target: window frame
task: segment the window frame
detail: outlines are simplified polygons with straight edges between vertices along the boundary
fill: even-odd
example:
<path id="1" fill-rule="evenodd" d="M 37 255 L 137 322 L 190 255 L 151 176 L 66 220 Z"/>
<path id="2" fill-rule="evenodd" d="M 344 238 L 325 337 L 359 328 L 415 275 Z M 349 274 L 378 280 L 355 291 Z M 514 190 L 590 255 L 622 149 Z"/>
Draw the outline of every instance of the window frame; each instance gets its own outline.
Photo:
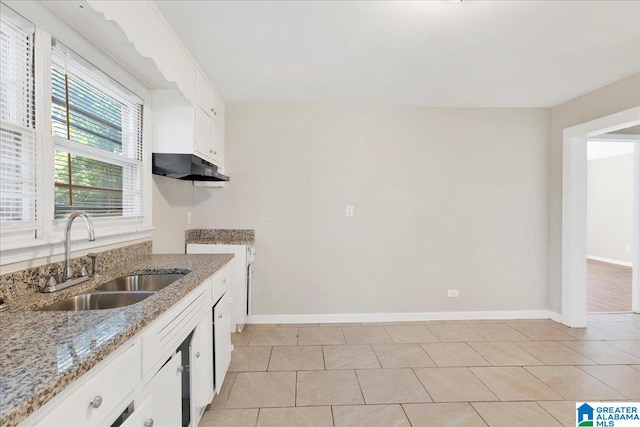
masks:
<path id="1" fill-rule="evenodd" d="M 37 102 L 35 95 L 36 90 L 35 73 L 35 49 L 32 48 L 35 44 L 35 26 L 21 15 L 8 8 L 4 8 L 3 12 L 14 25 L 29 33 L 34 32 L 31 36 L 32 56 L 30 65 L 33 67 L 33 85 L 34 97 L 31 103 L 27 101 L 25 107 L 30 107 L 31 113 L 36 118 L 33 122 L 34 127 L 23 127 L 17 124 L 10 122 L 4 122 L 4 127 L 7 131 L 18 133 L 23 137 L 24 135 L 32 132 L 33 141 L 35 145 L 35 149 L 32 154 L 36 159 L 34 174 L 34 187 L 35 198 L 31 200 L 34 204 L 33 218 L 26 220 L 4 222 L 0 228 L 3 238 L 14 239 L 32 238 L 39 224 L 39 218 L 37 206 L 38 201 L 39 183 L 37 179 L 37 169 L 40 129 L 37 128 Z"/>
<path id="2" fill-rule="evenodd" d="M 144 180 L 142 173 L 143 163 L 139 155 L 143 155 L 145 142 L 143 137 L 139 142 L 142 131 L 145 102 L 131 91 L 101 70 L 86 60 L 59 40 L 55 40 L 59 47 L 52 49 L 52 58 L 58 56 L 55 67 L 57 71 L 67 72 L 70 77 L 69 83 L 75 82 L 74 87 L 78 88 L 77 83 L 80 79 L 94 91 L 101 93 L 114 100 L 128 106 L 133 107 L 128 116 L 131 121 L 125 121 L 122 125 L 139 124 L 141 128 L 135 127 L 135 132 L 122 129 L 122 149 L 120 153 L 114 152 L 92 145 L 83 143 L 74 138 L 69 138 L 59 135 L 53 135 L 54 152 L 62 151 L 71 155 L 93 160 L 122 168 L 122 190 L 94 187 L 85 187 L 85 189 L 95 188 L 99 192 L 119 192 L 122 196 L 122 205 L 123 211 L 121 215 L 100 215 L 92 216 L 92 220 L 105 217 L 121 222 L 131 221 L 142 217 L 144 213 L 142 209 L 146 195 L 144 189 L 140 188 Z M 56 182 L 54 177 L 54 189 L 65 187 L 71 193 L 74 188 L 82 188 L 81 184 L 75 186 L 70 178 L 67 184 Z M 64 122 L 67 135 L 69 131 L 78 129 L 77 124 Z M 124 199 L 136 195 L 133 205 L 127 205 Z M 66 220 L 55 213 L 54 222 Z M 50 113 L 52 128 L 54 128 L 53 109 Z M 126 176 L 132 177 L 134 186 L 128 185 L 133 182 L 128 180 Z M 68 164 L 69 173 L 71 177 L 71 165 Z M 83 111 L 79 114 L 88 114 L 88 111 Z M 65 120 L 70 120 L 68 112 Z M 68 103 L 70 96 L 65 96 Z M 66 90 L 73 90 L 71 86 Z M 65 66 L 68 60 L 69 67 Z M 53 66 L 50 73 L 53 74 Z M 96 120 L 102 120 L 96 116 Z M 52 99 L 50 106 L 54 103 Z M 140 110 L 136 111 L 138 105 Z M 132 208 L 135 213 L 130 212 Z"/>
<path id="3" fill-rule="evenodd" d="M 86 230 L 79 227 L 72 229 L 71 240 L 80 240 L 72 245 L 74 250 L 88 250 L 103 247 L 117 247 L 137 241 L 149 240 L 153 229 L 151 216 L 152 196 L 151 156 L 152 146 L 152 91 L 133 74 L 91 42 L 80 35 L 41 6 L 32 2 L 18 3 L 12 2 L 10 8 L 32 23 L 35 28 L 34 56 L 35 94 L 38 169 L 37 174 L 37 217 L 34 236 L 33 228 L 25 232 L 17 230 L 0 230 L 0 266 L 64 254 L 65 219 L 54 219 L 54 191 L 55 186 L 54 169 L 55 144 L 52 132 L 51 107 L 51 44 L 54 37 L 90 64 L 143 100 L 142 127 L 143 148 L 142 153 L 142 190 L 143 196 L 142 217 L 97 217 L 92 219 L 95 228 L 96 240 L 90 243 L 86 238 Z"/>

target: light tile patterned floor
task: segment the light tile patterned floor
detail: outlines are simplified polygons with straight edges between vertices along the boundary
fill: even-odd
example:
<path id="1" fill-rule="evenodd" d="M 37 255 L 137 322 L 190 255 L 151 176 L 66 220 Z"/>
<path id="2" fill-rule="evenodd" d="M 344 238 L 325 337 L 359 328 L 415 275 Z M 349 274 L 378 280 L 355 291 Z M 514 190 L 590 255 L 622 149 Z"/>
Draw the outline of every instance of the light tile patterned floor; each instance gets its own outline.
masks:
<path id="1" fill-rule="evenodd" d="M 221 391 L 203 417 L 199 427 L 280 427 L 325 426 L 329 427 L 455 426 L 574 426 L 575 401 L 640 400 L 640 315 L 626 314 L 590 315 L 587 329 L 571 329 L 550 320 L 404 322 L 367 324 L 248 325 L 243 332 L 232 336 L 235 347 L 230 368 Z"/>

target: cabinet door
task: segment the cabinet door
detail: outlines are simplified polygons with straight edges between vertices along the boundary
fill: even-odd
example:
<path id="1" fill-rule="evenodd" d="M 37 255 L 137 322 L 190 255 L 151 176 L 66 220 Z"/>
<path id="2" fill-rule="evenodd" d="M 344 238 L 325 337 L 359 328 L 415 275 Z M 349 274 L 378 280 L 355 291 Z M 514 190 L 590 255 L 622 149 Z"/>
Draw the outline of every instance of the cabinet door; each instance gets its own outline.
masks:
<path id="1" fill-rule="evenodd" d="M 195 145 L 194 150 L 197 155 L 210 162 L 213 162 L 212 133 L 212 120 L 201 108 L 196 106 L 195 123 L 196 128 L 195 137 Z"/>
<path id="2" fill-rule="evenodd" d="M 174 425 L 179 426 L 180 424 L 170 424 L 163 422 L 163 420 L 155 417 L 152 413 L 153 397 L 147 397 L 134 411 L 129 418 L 126 419 L 121 425 L 121 427 L 149 427 L 154 426 L 156 427 Z"/>
<path id="3" fill-rule="evenodd" d="M 151 398 L 150 409 L 150 416 L 154 421 L 154 426 L 180 426 L 182 418 L 181 408 L 182 404 L 181 381 L 181 352 L 177 352 L 171 358 L 156 374 L 146 386 L 143 391 L 143 396 Z"/>
<path id="4" fill-rule="evenodd" d="M 202 415 L 211 401 L 213 396 L 213 355 L 211 310 L 207 310 L 207 313 L 198 324 L 193 335 L 190 348 L 191 410 L 191 426 L 197 426 Z"/>
<path id="5" fill-rule="evenodd" d="M 223 129 L 225 125 L 225 106 L 223 100 L 214 93 L 212 93 L 212 107 L 209 112 L 213 120 Z"/>
<path id="6" fill-rule="evenodd" d="M 214 376 L 215 380 L 215 389 L 217 394 L 219 394 L 228 368 L 231 360 L 231 346 L 230 323 L 230 315 L 229 292 L 226 292 L 214 307 L 214 358 L 215 372 Z"/>
<path id="7" fill-rule="evenodd" d="M 210 117 L 213 108 L 214 102 L 214 94 L 212 89 L 207 82 L 202 74 L 198 71 L 196 71 L 196 105 L 200 106 Z"/>
<path id="8" fill-rule="evenodd" d="M 223 168 L 224 166 L 224 130 L 219 124 L 212 120 L 212 157 L 213 161 L 218 167 Z"/>

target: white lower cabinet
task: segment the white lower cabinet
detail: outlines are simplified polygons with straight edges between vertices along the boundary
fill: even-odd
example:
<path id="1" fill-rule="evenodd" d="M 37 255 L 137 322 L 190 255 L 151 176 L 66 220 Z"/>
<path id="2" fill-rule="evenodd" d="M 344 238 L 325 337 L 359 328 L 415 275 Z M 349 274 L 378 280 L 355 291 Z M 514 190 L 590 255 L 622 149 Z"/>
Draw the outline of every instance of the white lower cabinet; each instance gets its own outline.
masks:
<path id="1" fill-rule="evenodd" d="M 181 359 L 181 353 L 177 351 L 156 374 L 143 389 L 142 396 L 139 400 L 143 402 L 142 406 L 149 407 L 148 416 L 145 410 L 143 418 L 139 416 L 135 417 L 139 411 L 139 408 L 135 408 L 132 416 L 122 426 L 134 426 L 149 427 L 148 423 L 156 427 L 167 427 L 180 426 L 182 417 L 181 396 L 181 374 L 182 370 Z M 142 419 L 141 422 L 128 423 L 132 418 Z"/>
<path id="2" fill-rule="evenodd" d="M 229 293 L 227 290 L 214 307 L 213 312 L 214 320 L 213 318 L 214 352 L 214 374 L 216 394 L 219 394 L 227 371 L 231 360 L 230 314 L 230 308 Z"/>
<path id="3" fill-rule="evenodd" d="M 153 411 L 153 397 L 149 397 L 143 401 L 125 421 L 121 425 L 121 427 L 151 427 L 163 425 L 171 425 L 169 424 L 161 424 L 157 422 L 157 418 L 154 418 Z"/>
<path id="4" fill-rule="evenodd" d="M 197 426 L 206 408 L 213 398 L 213 352 L 211 314 L 211 310 L 210 309 L 200 322 L 194 331 L 191 343 L 190 354 L 191 419 L 191 426 Z"/>
<path id="5" fill-rule="evenodd" d="M 229 278 L 229 268 L 225 267 L 194 290 L 102 362 L 88 372 L 53 399 L 21 423 L 19 427 L 44 426 L 91 426 L 156 427 L 160 426 L 175 427 L 188 423 L 189 427 L 196 427 L 214 395 L 219 392 L 231 359 Z M 182 413 L 186 394 L 189 404 L 188 412 Z M 218 301 L 213 300 L 214 296 L 223 295 Z"/>
<path id="6" fill-rule="evenodd" d="M 114 411 L 121 410 L 129 404 L 125 400 L 135 389 L 140 380 L 140 343 L 135 343 L 116 358 L 100 365 L 95 373 L 60 402 L 52 402 L 52 410 L 34 424 L 40 426 L 86 426 L 106 424 Z"/>

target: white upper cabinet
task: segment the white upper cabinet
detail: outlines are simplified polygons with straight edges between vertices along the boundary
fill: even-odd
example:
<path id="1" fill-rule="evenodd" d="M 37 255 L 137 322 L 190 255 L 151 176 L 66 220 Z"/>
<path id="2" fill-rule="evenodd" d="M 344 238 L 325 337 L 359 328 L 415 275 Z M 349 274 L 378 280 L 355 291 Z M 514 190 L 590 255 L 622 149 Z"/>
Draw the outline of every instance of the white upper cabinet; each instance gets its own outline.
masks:
<path id="1" fill-rule="evenodd" d="M 195 107 L 195 143 L 194 150 L 195 154 L 204 159 L 209 159 L 213 161 L 212 129 L 212 119 L 199 107 Z"/>
<path id="2" fill-rule="evenodd" d="M 196 150 L 201 157 L 209 160 L 220 167 L 224 166 L 224 104 L 222 100 L 211 87 L 200 72 L 196 70 L 196 103 L 197 107 L 196 114 Z"/>
<path id="3" fill-rule="evenodd" d="M 167 81 L 175 83 L 178 89 L 173 91 L 165 89 L 157 90 L 154 96 L 153 110 L 154 114 L 154 136 L 153 151 L 160 153 L 171 153 L 194 154 L 224 170 L 224 102 L 207 80 L 191 56 L 168 25 L 153 3 L 149 1 L 123 2 L 115 1 L 96 1 L 88 0 L 88 4 L 103 15 L 105 20 L 116 22 L 129 41 L 141 56 L 152 60 Z"/>
<path id="4" fill-rule="evenodd" d="M 214 120 L 220 127 L 224 128 L 224 104 L 222 100 L 215 92 L 205 79 L 203 75 L 198 71 L 196 71 L 196 104 Z"/>
<path id="5" fill-rule="evenodd" d="M 154 92 L 153 108 L 154 112 L 154 134 L 153 153 L 171 153 L 194 154 L 204 160 L 216 165 L 220 169 L 224 169 L 224 129 L 198 105 L 193 105 L 183 97 L 178 91 L 162 90 Z"/>

